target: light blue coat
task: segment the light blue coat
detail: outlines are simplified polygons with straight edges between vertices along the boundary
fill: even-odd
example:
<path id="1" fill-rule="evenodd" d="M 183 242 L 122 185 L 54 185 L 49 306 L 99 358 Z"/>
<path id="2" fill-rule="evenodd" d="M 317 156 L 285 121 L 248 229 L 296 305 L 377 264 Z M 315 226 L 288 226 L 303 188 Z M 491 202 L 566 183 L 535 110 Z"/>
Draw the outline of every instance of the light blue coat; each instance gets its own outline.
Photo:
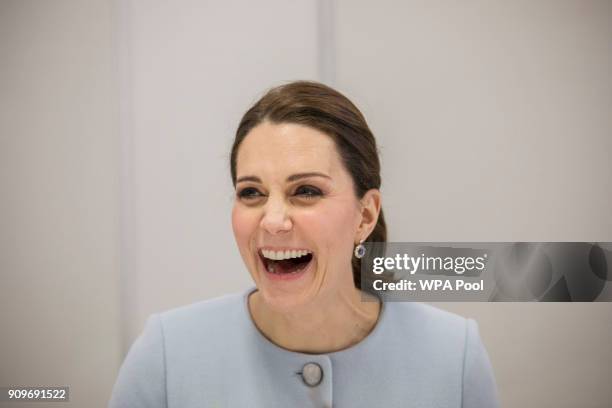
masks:
<path id="1" fill-rule="evenodd" d="M 120 370 L 108 407 L 142 408 L 249 407 L 349 407 L 498 408 L 496 388 L 491 365 L 478 333 L 476 322 L 422 303 L 387 302 L 383 304 L 377 325 L 367 337 L 356 345 L 338 352 L 313 355 L 287 351 L 270 342 L 255 328 L 248 311 L 247 298 L 252 289 L 244 293 L 226 296 L 167 311 L 150 317 L 142 334 L 132 346 Z M 321 383 L 313 387 L 307 385 L 301 375 L 302 367 L 309 362 L 317 363 L 323 371 Z"/>

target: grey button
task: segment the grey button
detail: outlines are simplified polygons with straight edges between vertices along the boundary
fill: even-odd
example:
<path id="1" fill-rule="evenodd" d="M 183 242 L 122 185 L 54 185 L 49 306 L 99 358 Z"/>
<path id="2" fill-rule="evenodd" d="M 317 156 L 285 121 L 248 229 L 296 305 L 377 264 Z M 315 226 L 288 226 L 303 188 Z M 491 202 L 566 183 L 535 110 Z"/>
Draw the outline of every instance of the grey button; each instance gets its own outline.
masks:
<path id="1" fill-rule="evenodd" d="M 302 373 L 301 371 L 302 378 L 305 384 L 311 387 L 315 387 L 321 383 L 323 376 L 323 371 L 320 365 L 313 362 L 309 362 L 303 366 Z"/>

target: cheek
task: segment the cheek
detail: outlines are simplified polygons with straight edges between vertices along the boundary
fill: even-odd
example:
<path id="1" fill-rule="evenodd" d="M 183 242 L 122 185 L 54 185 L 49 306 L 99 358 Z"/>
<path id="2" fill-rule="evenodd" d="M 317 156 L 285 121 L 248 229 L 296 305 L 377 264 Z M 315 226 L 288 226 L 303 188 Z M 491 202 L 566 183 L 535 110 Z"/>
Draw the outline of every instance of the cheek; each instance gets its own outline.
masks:
<path id="1" fill-rule="evenodd" d="M 336 250 L 342 247 L 352 248 L 354 236 L 356 232 L 357 218 L 358 215 L 356 209 L 346 205 L 331 205 L 301 214 L 301 223 L 303 228 L 308 231 L 308 235 L 317 240 L 316 244 L 322 247 L 332 248 Z"/>
<path id="2" fill-rule="evenodd" d="M 257 221 L 255 214 L 248 210 L 240 207 L 239 205 L 234 205 L 232 212 L 232 226 L 235 238 L 240 250 L 247 249 L 250 238 L 251 239 L 252 235 L 256 229 Z"/>

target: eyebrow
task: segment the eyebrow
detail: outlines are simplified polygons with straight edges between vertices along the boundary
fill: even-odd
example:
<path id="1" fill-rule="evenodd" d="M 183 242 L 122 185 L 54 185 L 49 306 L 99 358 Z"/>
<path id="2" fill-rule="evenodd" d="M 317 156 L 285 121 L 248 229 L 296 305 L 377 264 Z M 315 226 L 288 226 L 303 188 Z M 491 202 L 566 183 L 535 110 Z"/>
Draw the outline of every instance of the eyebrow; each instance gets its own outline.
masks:
<path id="1" fill-rule="evenodd" d="M 312 177 L 320 177 L 332 180 L 331 177 L 323 173 L 317 172 L 307 172 L 305 173 L 300 173 L 294 174 L 286 178 L 286 182 L 291 182 L 302 179 Z M 261 183 L 261 179 L 256 176 L 242 176 L 237 179 L 236 182 L 237 183 L 248 181 L 254 182 Z"/>

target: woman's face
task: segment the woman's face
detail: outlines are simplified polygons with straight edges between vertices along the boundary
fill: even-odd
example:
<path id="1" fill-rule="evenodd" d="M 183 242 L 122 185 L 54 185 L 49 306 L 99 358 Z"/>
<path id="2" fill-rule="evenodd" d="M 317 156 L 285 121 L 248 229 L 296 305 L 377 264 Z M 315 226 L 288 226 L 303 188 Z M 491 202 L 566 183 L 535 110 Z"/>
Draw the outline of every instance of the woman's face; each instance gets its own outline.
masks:
<path id="1" fill-rule="evenodd" d="M 236 196 L 232 214 L 233 231 L 242 257 L 266 303 L 278 309 L 286 309 L 296 306 L 302 306 L 322 296 L 335 296 L 339 291 L 354 289 L 351 265 L 351 257 L 355 242 L 359 240 L 359 227 L 361 220 L 360 203 L 355 195 L 352 179 L 344 166 L 331 138 L 318 130 L 297 124 L 275 124 L 264 122 L 251 130 L 239 147 L 236 169 Z"/>

